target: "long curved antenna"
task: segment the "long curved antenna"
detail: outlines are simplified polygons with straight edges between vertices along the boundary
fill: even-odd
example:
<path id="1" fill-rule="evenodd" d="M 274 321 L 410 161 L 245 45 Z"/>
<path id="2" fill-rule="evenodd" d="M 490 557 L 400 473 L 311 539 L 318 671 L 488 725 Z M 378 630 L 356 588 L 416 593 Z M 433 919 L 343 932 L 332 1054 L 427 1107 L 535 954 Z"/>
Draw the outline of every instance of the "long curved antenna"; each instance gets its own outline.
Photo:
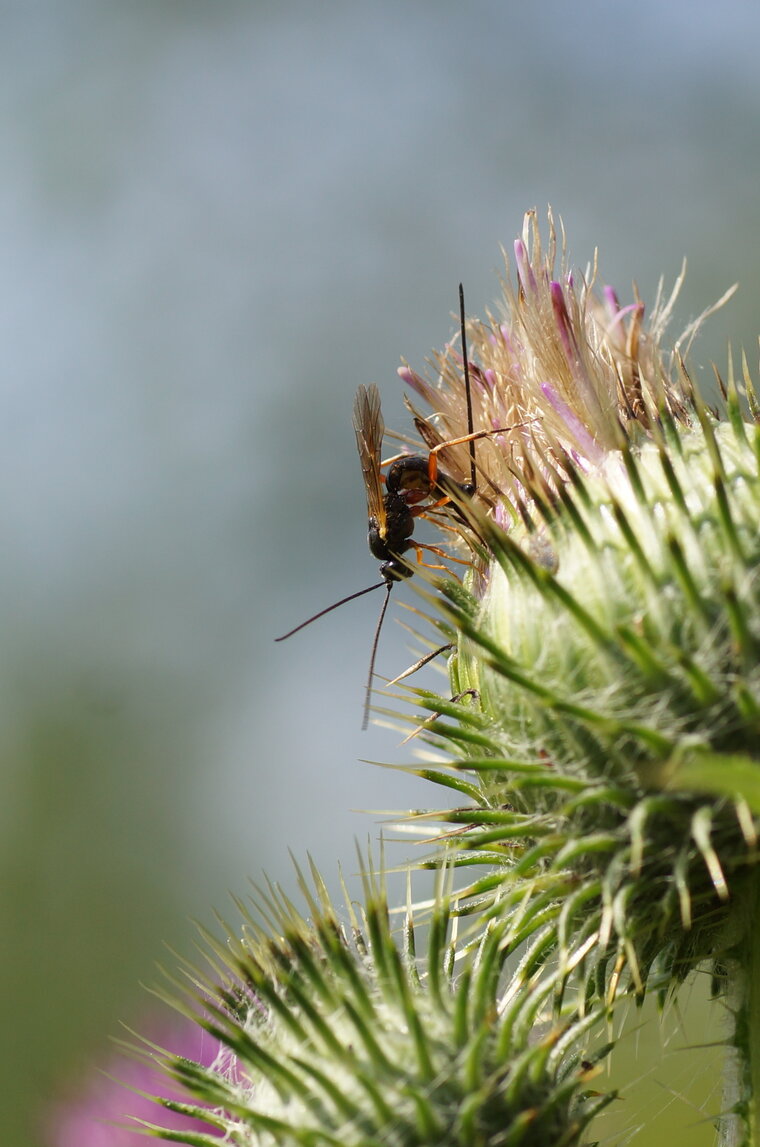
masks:
<path id="1" fill-rule="evenodd" d="M 461 340 L 464 377 L 466 395 L 468 436 L 474 435 L 471 389 L 465 325 L 465 310 L 463 284 L 459 283 L 459 290 Z M 474 492 L 477 487 L 477 482 L 475 456 L 475 439 L 470 436 L 471 484 Z"/>
<path id="2" fill-rule="evenodd" d="M 337 608 L 376 589 L 389 584 L 384 580 L 364 589 L 351 594 L 320 611 L 301 623 L 285 634 L 279 637 L 275 638 L 275 642 L 281 642 L 290 637 L 305 627 Z"/>
<path id="3" fill-rule="evenodd" d="M 374 671 L 375 659 L 381 630 L 388 605 L 393 582 L 388 580 L 386 596 L 382 606 L 373 641 L 367 682 L 365 692 L 365 700 L 361 730 L 366 731 L 368 726 L 371 702 L 371 693 Z"/>

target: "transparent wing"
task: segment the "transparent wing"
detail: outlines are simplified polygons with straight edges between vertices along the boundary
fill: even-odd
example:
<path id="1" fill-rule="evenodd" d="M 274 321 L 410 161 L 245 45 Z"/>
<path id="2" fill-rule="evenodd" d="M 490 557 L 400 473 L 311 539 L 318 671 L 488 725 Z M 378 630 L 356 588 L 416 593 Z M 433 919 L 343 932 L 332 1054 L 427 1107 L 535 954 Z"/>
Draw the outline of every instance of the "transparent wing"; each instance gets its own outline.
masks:
<path id="1" fill-rule="evenodd" d="M 445 447 L 438 451 L 438 463 L 441 470 L 458 482 L 466 482 L 469 478 L 469 444 L 458 444 L 457 446 Z M 434 423 L 417 411 L 409 400 L 405 398 L 405 404 L 412 416 L 418 434 L 430 452 L 449 440 Z"/>
<path id="2" fill-rule="evenodd" d="M 368 387 L 361 385 L 357 389 L 353 412 L 353 421 L 364 480 L 367 499 L 368 517 L 375 518 L 382 534 L 386 518 L 384 499 L 384 489 L 380 470 L 384 425 L 381 410 L 380 395 L 376 385 L 372 384 Z"/>

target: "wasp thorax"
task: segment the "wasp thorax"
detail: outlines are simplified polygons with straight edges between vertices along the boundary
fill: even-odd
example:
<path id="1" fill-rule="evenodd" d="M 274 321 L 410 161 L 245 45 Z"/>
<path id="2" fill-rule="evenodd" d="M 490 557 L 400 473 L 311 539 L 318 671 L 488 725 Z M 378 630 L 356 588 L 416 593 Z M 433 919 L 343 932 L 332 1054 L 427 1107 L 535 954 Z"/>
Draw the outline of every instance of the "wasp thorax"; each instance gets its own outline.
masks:
<path id="1" fill-rule="evenodd" d="M 388 493 L 400 495 L 409 504 L 414 504 L 430 496 L 433 485 L 430 475 L 430 468 L 428 459 L 418 455 L 410 455 L 392 463 L 388 470 L 386 478 L 386 488 Z"/>

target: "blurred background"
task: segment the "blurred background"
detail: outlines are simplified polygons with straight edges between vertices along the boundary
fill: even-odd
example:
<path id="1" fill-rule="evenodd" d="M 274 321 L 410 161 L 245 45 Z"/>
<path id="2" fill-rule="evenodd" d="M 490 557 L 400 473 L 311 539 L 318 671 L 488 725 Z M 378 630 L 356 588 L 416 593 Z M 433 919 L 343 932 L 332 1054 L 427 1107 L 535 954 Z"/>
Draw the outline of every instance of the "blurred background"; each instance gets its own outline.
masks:
<path id="1" fill-rule="evenodd" d="M 165 944 L 193 957 L 193 915 L 207 924 L 264 871 L 294 889 L 289 853 L 312 854 L 332 880 L 339 862 L 355 872 L 354 838 L 378 837 L 381 817 L 356 810 L 409 808 L 436 799 L 422 787 L 360 760 L 409 761 L 396 733 L 360 729 L 363 684 L 379 600 L 364 598 L 277 647 L 272 640 L 309 614 L 378 577 L 366 545 L 365 504 L 349 415 L 357 383 L 379 383 L 388 425 L 402 425 L 399 356 L 418 366 L 452 334 L 460 279 L 473 315 L 498 296 L 499 244 L 511 247 L 527 207 L 552 205 L 565 222 L 572 260 L 582 267 L 600 250 L 601 277 L 630 302 L 632 279 L 650 303 L 660 275 L 671 285 L 686 254 L 690 264 L 672 335 L 738 279 L 741 292 L 706 328 L 691 354 L 696 373 L 725 362 L 727 339 L 757 358 L 760 7 L 748 0 L 517 5 L 508 0 L 343 2 L 4 0 L 0 5 L 0 714 L 0 858 L 3 1144 L 42 1147 L 46 1105 L 104 1059 L 121 1022 L 144 1027 L 156 962 L 175 963 Z M 691 1026 L 627 1039 L 642 1085 L 628 1092 L 616 1118 L 648 1147 L 687 1127 L 692 1145 L 713 1142 L 707 1116 L 720 1108 L 716 1070 L 681 1049 L 721 1035 L 704 1029 L 698 985 Z M 408 634 L 388 624 L 377 671 L 392 676 L 411 661 Z"/>

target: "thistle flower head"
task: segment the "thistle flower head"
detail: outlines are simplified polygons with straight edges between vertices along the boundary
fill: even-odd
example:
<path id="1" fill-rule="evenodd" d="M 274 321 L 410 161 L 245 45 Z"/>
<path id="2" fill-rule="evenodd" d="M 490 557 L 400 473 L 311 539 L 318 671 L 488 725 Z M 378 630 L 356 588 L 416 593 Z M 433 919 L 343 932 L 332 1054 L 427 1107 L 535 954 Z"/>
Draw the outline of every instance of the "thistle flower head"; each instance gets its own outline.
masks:
<path id="1" fill-rule="evenodd" d="M 675 297 L 659 296 L 649 319 L 639 298 L 622 307 L 614 292 L 571 270 L 551 219 L 546 250 L 533 211 L 515 248 L 515 273 L 505 279 L 503 314 L 468 324 L 470 394 L 461 356 L 450 346 L 436 358 L 433 382 L 404 366 L 399 373 L 428 411 L 409 405 L 419 437 L 444 474 L 429 481 L 443 496 L 424 512 L 467 556 L 465 578 L 437 581 L 438 623 L 454 647 L 449 663 L 453 697 L 417 696 L 432 715 L 419 732 L 429 759 L 414 772 L 461 795 L 462 806 L 438 812 L 432 865 L 440 869 L 438 891 L 425 921 L 425 954 L 419 954 L 414 913 L 409 908 L 400 939 L 393 935 L 382 881 L 367 873 L 363 907 L 342 924 L 317 873 L 300 882 L 308 918 L 276 887 L 260 893 L 257 915 L 246 912 L 243 936 L 210 943 L 211 975 L 189 973 L 207 1017 L 202 1024 L 227 1050 L 211 1067 L 168 1055 L 165 1066 L 193 1100 L 171 1106 L 244 1147 L 256 1145 L 566 1147 L 582 1142 L 589 1120 L 610 1099 L 587 1086 L 603 1053 L 592 1038 L 623 987 L 667 989 L 707 956 L 716 966 L 737 950 L 755 905 L 760 763 L 760 429 L 747 421 L 732 371 L 722 392 L 726 419 L 707 407 L 689 380 L 682 354 L 697 324 L 666 354 L 661 345 Z M 477 874 L 454 893 L 446 883 L 454 867 Z M 211 1137 L 183 1138 L 155 1127 L 161 1137 L 211 1147 Z M 744 402 L 758 409 L 746 371 Z M 459 917 L 469 913 L 476 923 L 457 934 Z M 381 501 L 378 446 L 373 479 Z M 735 1112 L 749 1109 L 739 1087 Z"/>
<path id="2" fill-rule="evenodd" d="M 548 249 L 543 248 L 535 211 L 527 214 L 522 238 L 515 243 L 516 284 L 506 273 L 502 313 L 469 325 L 469 337 L 474 356 L 470 377 L 475 430 L 488 432 L 477 443 L 477 461 L 482 480 L 479 499 L 500 518 L 514 516 L 520 503 L 541 480 L 550 484 L 566 480 L 564 461 L 569 456 L 585 467 L 599 463 L 605 455 L 653 429 L 664 411 L 683 421 L 687 416 L 686 405 L 659 346 L 681 282 L 667 301 L 659 297 L 650 320 L 646 324 L 641 300 L 622 308 L 613 289 L 596 290 L 596 266 L 589 280 L 570 270 L 564 247 L 558 255 L 556 231 L 550 214 Z M 461 357 L 450 347 L 433 357 L 439 377 L 432 384 L 405 364 L 398 374 L 435 411 L 433 419 L 416 415 L 423 437 L 450 440 L 467 436 L 467 405 Z M 464 473 L 468 445 L 460 444 L 444 453 L 455 472 Z"/>
<path id="3" fill-rule="evenodd" d="M 554 880 L 564 900 L 565 932 L 583 906 L 583 935 L 596 938 L 595 982 L 616 991 L 624 968 L 640 992 L 655 960 L 677 981 L 701 958 L 717 952 L 730 933 L 729 903 L 740 896 L 756 851 L 757 793 L 751 808 L 736 778 L 753 776 L 758 759 L 760 615 L 760 482 L 757 428 L 744 422 L 734 378 L 724 387 L 728 421 L 706 407 L 689 380 L 678 346 L 667 356 L 660 343 L 674 300 L 659 301 L 648 324 L 640 300 L 621 308 L 615 294 L 568 270 L 563 251 L 558 272 L 554 227 L 544 255 L 533 212 L 515 249 L 517 280 L 505 282 L 505 314 L 468 327 L 475 362 L 470 371 L 477 440 L 478 494 L 457 508 L 474 556 L 467 587 L 443 586 L 442 614 L 459 631 L 451 668 L 454 696 L 477 693 L 480 707 L 422 698 L 438 718 L 425 728 L 428 741 L 455 751 L 455 760 L 424 774 L 468 794 L 473 806 L 442 815 L 467 827 L 456 836 L 460 864 L 494 865 L 461 896 L 472 908 L 498 904 L 503 886 L 524 878 Z M 450 348 L 437 358 L 438 379 L 432 384 L 404 367 L 403 378 L 434 410 L 431 416 L 414 415 L 424 441 L 467 436 L 462 366 Z M 461 444 L 440 451 L 456 476 L 463 466 Z"/>

